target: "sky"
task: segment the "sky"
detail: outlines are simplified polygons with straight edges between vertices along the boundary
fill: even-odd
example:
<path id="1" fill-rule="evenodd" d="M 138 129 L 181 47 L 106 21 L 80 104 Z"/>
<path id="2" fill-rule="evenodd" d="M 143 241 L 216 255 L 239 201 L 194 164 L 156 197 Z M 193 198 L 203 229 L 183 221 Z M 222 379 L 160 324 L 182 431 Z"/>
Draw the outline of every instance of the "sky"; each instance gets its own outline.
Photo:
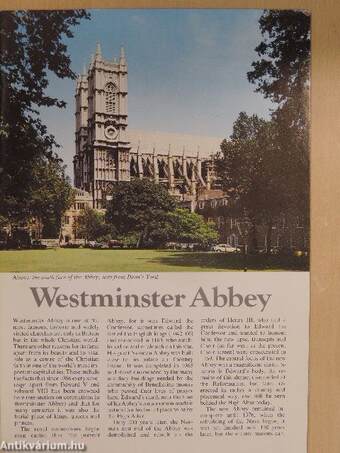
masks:
<path id="1" fill-rule="evenodd" d="M 268 118 L 272 104 L 260 94 L 254 92 L 254 86 L 248 82 L 246 74 L 251 68 L 251 63 L 257 59 L 255 48 L 262 39 L 257 22 L 262 10 L 245 10 L 207 9 L 185 10 L 178 9 L 166 10 L 91 10 L 91 21 L 84 20 L 74 30 L 74 38 L 65 40 L 72 63 L 72 69 L 77 73 L 81 73 L 85 64 L 89 64 L 91 54 L 95 52 L 96 43 L 100 42 L 104 59 L 119 55 L 120 46 L 124 46 L 128 65 L 128 127 L 134 129 L 227 138 L 232 130 L 232 126 L 240 111 L 255 114 Z M 50 76 L 49 93 L 67 101 L 67 109 L 45 108 L 41 113 L 45 124 L 61 146 L 58 152 L 68 166 L 68 174 L 72 177 L 72 160 L 74 152 L 74 101 L 75 81 Z"/>

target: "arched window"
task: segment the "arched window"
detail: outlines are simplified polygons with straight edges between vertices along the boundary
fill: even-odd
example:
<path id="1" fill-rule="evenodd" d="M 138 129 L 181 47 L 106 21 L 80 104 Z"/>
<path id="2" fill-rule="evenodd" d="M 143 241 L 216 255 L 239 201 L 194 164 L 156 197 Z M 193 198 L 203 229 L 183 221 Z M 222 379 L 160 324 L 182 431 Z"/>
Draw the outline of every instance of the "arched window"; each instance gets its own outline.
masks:
<path id="1" fill-rule="evenodd" d="M 116 86 L 112 83 L 108 83 L 105 88 L 105 105 L 106 113 L 115 113 L 116 109 Z"/>

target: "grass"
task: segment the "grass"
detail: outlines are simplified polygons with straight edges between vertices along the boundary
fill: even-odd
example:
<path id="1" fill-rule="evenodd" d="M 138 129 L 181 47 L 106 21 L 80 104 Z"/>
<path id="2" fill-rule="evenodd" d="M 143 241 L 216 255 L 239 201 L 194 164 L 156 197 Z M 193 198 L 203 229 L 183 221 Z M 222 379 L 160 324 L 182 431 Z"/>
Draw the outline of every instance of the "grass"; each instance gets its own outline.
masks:
<path id="1" fill-rule="evenodd" d="M 24 250 L 0 251 L 0 272 L 171 272 L 178 271 L 235 271 L 244 269 L 244 256 L 237 254 L 231 254 L 204 252 L 188 252 L 161 250 L 102 250 L 80 249 L 50 249 L 46 250 Z M 308 270 L 308 262 L 303 258 L 296 257 L 262 256 L 249 256 L 247 260 L 247 269 L 252 270 L 297 270 L 301 271 Z"/>

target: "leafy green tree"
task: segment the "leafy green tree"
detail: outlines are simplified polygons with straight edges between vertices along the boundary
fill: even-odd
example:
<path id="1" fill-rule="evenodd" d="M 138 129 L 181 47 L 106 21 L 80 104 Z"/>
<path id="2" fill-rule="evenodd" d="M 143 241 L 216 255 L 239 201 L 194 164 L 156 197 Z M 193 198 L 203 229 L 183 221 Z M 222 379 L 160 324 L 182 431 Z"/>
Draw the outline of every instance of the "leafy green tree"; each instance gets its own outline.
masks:
<path id="1" fill-rule="evenodd" d="M 286 180 L 286 195 L 291 216 L 300 216 L 304 222 L 304 227 L 308 236 L 309 224 L 309 197 L 310 193 L 309 172 L 309 128 L 310 124 L 309 113 L 310 67 L 311 56 L 310 35 L 310 15 L 307 11 L 265 10 L 259 20 L 260 28 L 263 38 L 256 50 L 260 58 L 252 64 L 253 70 L 247 73 L 250 82 L 255 84 L 256 90 L 277 104 L 277 108 L 273 112 L 272 117 L 276 124 L 277 136 L 277 143 L 285 157 L 283 168 Z"/>
<path id="2" fill-rule="evenodd" d="M 224 190 L 229 194 L 231 205 L 237 207 L 238 214 L 245 217 L 251 223 L 250 237 L 245 239 L 254 249 L 257 245 L 256 233 L 258 224 L 266 224 L 268 245 L 270 251 L 271 231 L 275 218 L 285 210 L 287 202 L 285 187 L 285 173 L 284 168 L 285 156 L 277 145 L 277 130 L 274 122 L 264 120 L 255 115 L 249 116 L 242 111 L 234 124 L 230 140 L 224 140 L 221 145 L 221 149 L 216 159 L 216 168 Z"/>
<path id="3" fill-rule="evenodd" d="M 85 208 L 77 220 L 76 231 L 78 237 L 84 238 L 86 242 L 91 241 L 100 241 L 104 239 L 107 240 L 111 239 L 115 232 L 111 225 L 107 224 L 105 221 L 105 214 L 86 206 Z"/>
<path id="4" fill-rule="evenodd" d="M 139 234 L 135 232 L 131 232 L 127 234 L 122 234 L 118 236 L 117 235 L 117 240 L 120 242 L 125 246 L 123 247 L 131 248 L 135 248 L 138 243 L 139 239 Z"/>
<path id="5" fill-rule="evenodd" d="M 68 178 L 65 174 L 65 167 L 61 164 L 59 160 L 54 160 L 40 159 L 32 170 L 32 179 L 30 189 L 30 195 L 27 201 L 28 203 L 29 218 L 36 218 L 43 226 L 42 233 L 43 237 L 59 237 L 60 233 L 62 215 L 70 206 L 73 201 L 74 197 L 73 189 Z"/>
<path id="6" fill-rule="evenodd" d="M 275 113 L 275 117 L 283 111 L 290 114 L 290 124 L 304 128 L 308 119 L 308 103 L 310 79 L 310 61 L 311 57 L 310 46 L 310 14 L 305 11 L 283 10 L 265 10 L 259 20 L 259 24 L 263 39 L 255 49 L 261 59 L 252 63 L 253 70 L 248 72 L 248 80 L 256 85 L 256 91 L 263 93 L 265 97 L 270 99 L 278 105 L 278 109 Z"/>
<path id="7" fill-rule="evenodd" d="M 119 235 L 133 233 L 138 234 L 138 240 L 137 247 L 142 247 L 148 245 L 150 239 L 154 233 L 162 229 L 168 213 L 175 209 L 175 201 L 169 194 L 166 188 L 147 179 L 135 179 L 128 182 L 122 182 L 116 185 L 112 191 L 112 200 L 108 202 L 106 217 L 108 222 L 116 228 Z"/>
<path id="8" fill-rule="evenodd" d="M 2 244 L 5 242 L 7 242 L 8 236 L 8 232 L 6 228 L 8 225 L 7 218 L 3 216 L 0 215 L 0 247 L 4 245 Z"/>
<path id="9" fill-rule="evenodd" d="M 218 235 L 215 224 L 214 222 L 206 222 L 202 216 L 196 213 L 188 211 L 187 209 L 178 208 L 168 214 L 167 217 L 164 228 L 168 241 L 175 241 L 193 243 L 200 243 L 205 245 L 209 245 L 218 239 Z"/>
<path id="10" fill-rule="evenodd" d="M 58 237 L 60 233 L 61 221 L 62 215 L 70 206 L 73 200 L 73 190 L 69 179 L 65 174 L 65 168 L 59 159 L 53 159 L 42 158 L 34 160 L 31 164 L 30 181 L 24 192 L 26 196 L 24 199 L 19 199 L 14 195 L 5 197 L 2 203 L 2 210 L 6 213 L 2 217 L 10 229 L 23 223 L 27 223 L 34 219 L 41 228 L 40 233 L 43 237 Z"/>
<path id="11" fill-rule="evenodd" d="M 57 144 L 53 136 L 49 134 L 39 115 L 39 107 L 65 107 L 65 102 L 47 94 L 50 73 L 60 78 L 75 78 L 75 74 L 70 67 L 70 60 L 64 38 L 73 38 L 72 28 L 79 24 L 80 20 L 90 16 L 83 10 L 69 10 L 67 11 L 0 11 L 0 91 L 1 95 L 0 124 L 0 172 L 1 176 L 0 195 L 3 202 L 0 208 L 0 214 L 7 218 L 10 223 L 25 221 L 30 214 L 29 198 L 32 194 L 31 190 L 35 184 L 34 173 L 41 160 L 54 160 Z"/>

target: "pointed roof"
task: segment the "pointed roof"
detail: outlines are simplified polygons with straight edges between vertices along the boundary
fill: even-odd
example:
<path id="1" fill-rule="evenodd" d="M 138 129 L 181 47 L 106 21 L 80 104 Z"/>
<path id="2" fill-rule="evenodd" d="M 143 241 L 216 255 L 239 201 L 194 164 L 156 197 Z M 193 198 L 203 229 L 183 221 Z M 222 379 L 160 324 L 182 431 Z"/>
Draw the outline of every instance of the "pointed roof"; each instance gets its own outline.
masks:
<path id="1" fill-rule="evenodd" d="M 120 56 L 119 63 L 123 65 L 125 65 L 126 64 L 125 51 L 123 46 L 121 46 L 120 52 Z"/>
<path id="2" fill-rule="evenodd" d="M 97 42 L 96 49 L 96 55 L 95 53 L 96 58 L 99 57 L 101 57 L 102 56 L 101 51 L 101 46 L 99 42 Z"/>

